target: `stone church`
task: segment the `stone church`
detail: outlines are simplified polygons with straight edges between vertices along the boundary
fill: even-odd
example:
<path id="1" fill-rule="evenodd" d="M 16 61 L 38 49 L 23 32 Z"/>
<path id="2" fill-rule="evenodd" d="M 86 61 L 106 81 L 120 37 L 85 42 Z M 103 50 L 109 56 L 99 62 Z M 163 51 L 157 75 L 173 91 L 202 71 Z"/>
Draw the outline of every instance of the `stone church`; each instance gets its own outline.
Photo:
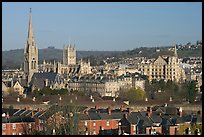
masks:
<path id="1" fill-rule="evenodd" d="M 34 37 L 32 24 L 32 20 L 31 9 L 30 11 L 30 17 L 29 22 L 28 35 L 27 40 L 25 45 L 24 54 L 24 67 L 25 79 L 27 80 L 27 84 L 29 84 L 33 75 L 33 74 L 38 72 L 38 50 Z"/>
<path id="2" fill-rule="evenodd" d="M 57 62 L 56 64 L 55 60 L 53 63 L 45 61 L 44 59 L 43 64 L 38 64 L 38 50 L 33 31 L 32 20 L 31 10 L 30 9 L 30 14 L 28 31 L 28 35 L 24 51 L 24 79 L 26 79 L 28 87 L 32 86 L 36 81 L 41 81 L 43 78 L 43 76 L 46 76 L 43 81 L 49 81 L 49 75 L 57 76 L 58 77 L 63 76 L 64 78 L 69 76 L 72 75 L 77 75 L 90 74 L 91 70 L 90 61 L 87 63 L 82 60 L 77 63 L 76 60 L 76 51 L 75 44 L 73 47 L 71 44 L 67 45 L 64 46 L 63 51 L 63 60 L 61 64 L 61 62 Z M 61 85 L 63 80 L 57 80 L 53 81 L 52 80 L 48 83 L 58 84 L 55 82 L 60 82 Z M 41 77 L 33 77 L 34 73 L 36 76 L 40 75 Z M 53 87 L 53 85 L 49 85 L 45 84 L 46 86 L 50 86 Z M 42 73 L 46 73 L 45 75 Z M 40 80 L 37 79 L 40 78 Z M 36 87 L 36 88 L 40 89 L 37 87 Z"/>

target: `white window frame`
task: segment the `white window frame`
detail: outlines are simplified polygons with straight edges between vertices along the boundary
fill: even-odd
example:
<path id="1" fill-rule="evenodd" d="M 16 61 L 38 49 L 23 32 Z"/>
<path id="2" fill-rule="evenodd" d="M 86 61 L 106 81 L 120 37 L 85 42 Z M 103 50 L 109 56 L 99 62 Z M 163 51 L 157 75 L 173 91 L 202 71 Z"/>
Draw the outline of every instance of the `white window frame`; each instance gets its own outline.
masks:
<path id="1" fill-rule="evenodd" d="M 2 130 L 6 130 L 6 124 L 2 124 Z"/>
<path id="2" fill-rule="evenodd" d="M 12 125 L 12 129 L 16 129 L 16 123 L 13 123 Z"/>
<path id="3" fill-rule="evenodd" d="M 93 125 L 94 126 L 96 126 L 96 122 L 94 120 Z"/>
<path id="4" fill-rule="evenodd" d="M 136 125 L 133 125 L 133 131 L 136 131 Z"/>
<path id="5" fill-rule="evenodd" d="M 40 118 L 40 123 L 43 123 L 45 121 L 41 119 Z"/>
<path id="6" fill-rule="evenodd" d="M 86 120 L 84 125 L 87 126 L 88 124 Z"/>
<path id="7" fill-rule="evenodd" d="M 96 135 L 96 130 L 93 130 L 93 135 Z"/>
<path id="8" fill-rule="evenodd" d="M 107 121 L 106 124 L 108 126 L 110 126 L 110 121 Z"/>
<path id="9" fill-rule="evenodd" d="M 32 127 L 31 123 L 28 124 L 30 130 Z"/>
<path id="10" fill-rule="evenodd" d="M 42 131 L 43 131 L 43 126 L 40 125 L 39 130 Z"/>
<path id="11" fill-rule="evenodd" d="M 16 132 L 13 132 L 12 135 L 16 135 Z"/>

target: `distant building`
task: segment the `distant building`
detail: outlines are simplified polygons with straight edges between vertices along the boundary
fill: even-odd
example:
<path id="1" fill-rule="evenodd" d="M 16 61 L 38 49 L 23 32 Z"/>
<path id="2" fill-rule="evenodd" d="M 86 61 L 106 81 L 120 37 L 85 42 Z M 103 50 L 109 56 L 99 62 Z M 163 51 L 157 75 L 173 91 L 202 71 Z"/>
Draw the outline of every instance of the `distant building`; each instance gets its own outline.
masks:
<path id="1" fill-rule="evenodd" d="M 184 70 L 180 67 L 180 63 L 178 59 L 176 47 L 175 48 L 174 56 L 164 57 L 159 56 L 155 61 L 149 61 L 151 60 L 144 61 L 144 59 L 141 63 L 141 71 L 143 75 L 147 75 L 150 81 L 154 79 L 160 80 L 160 79 L 176 81 L 181 81 L 185 80 L 185 75 Z"/>
<path id="2" fill-rule="evenodd" d="M 76 49 L 74 44 L 73 48 L 70 43 L 69 46 L 64 46 L 63 51 L 63 65 L 76 65 Z"/>

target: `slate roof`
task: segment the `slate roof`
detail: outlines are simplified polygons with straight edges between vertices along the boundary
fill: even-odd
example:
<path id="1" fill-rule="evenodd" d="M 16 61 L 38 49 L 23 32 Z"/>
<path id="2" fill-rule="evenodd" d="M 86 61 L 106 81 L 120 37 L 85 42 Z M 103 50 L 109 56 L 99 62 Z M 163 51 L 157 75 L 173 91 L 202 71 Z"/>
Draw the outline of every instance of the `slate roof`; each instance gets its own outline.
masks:
<path id="1" fill-rule="evenodd" d="M 185 122 L 183 118 L 183 117 L 178 116 L 174 116 L 172 117 L 170 122 L 174 125 L 177 124 L 181 124 Z"/>
<path id="2" fill-rule="evenodd" d="M 151 115 L 150 118 L 151 119 L 153 123 L 161 123 L 162 121 L 162 119 L 160 115 Z"/>
<path id="3" fill-rule="evenodd" d="M 35 122 L 35 119 L 30 117 L 22 117 L 16 116 L 12 116 L 8 118 L 4 117 L 2 117 L 2 123 L 13 123 L 26 122 Z"/>
<path id="4" fill-rule="evenodd" d="M 139 112 L 133 112 L 129 114 L 127 114 L 127 120 L 132 124 L 137 124 L 138 123 L 140 119 L 138 115 L 139 115 Z"/>
<path id="5" fill-rule="evenodd" d="M 14 113 L 13 116 L 21 116 L 19 115 L 25 111 L 26 110 L 22 110 L 20 109 Z"/>
<path id="6" fill-rule="evenodd" d="M 80 116 L 80 120 L 90 120 L 89 116 L 86 114 L 81 114 Z"/>
<path id="7" fill-rule="evenodd" d="M 45 79 L 48 79 L 49 82 L 54 82 L 57 76 L 57 73 L 51 72 L 46 72 L 44 73 L 34 73 L 31 80 L 30 85 L 34 85 L 33 84 L 37 87 L 41 89 L 44 87 L 44 83 Z"/>
<path id="8" fill-rule="evenodd" d="M 20 109 L 12 109 L 6 108 L 2 108 L 2 114 L 5 113 L 5 115 L 8 111 L 9 115 L 10 116 L 11 116 Z"/>
<path id="9" fill-rule="evenodd" d="M 193 123 L 202 123 L 202 116 L 200 115 L 193 115 L 191 121 Z"/>
<path id="10" fill-rule="evenodd" d="M 166 118 L 162 118 L 162 120 L 161 125 L 164 126 L 169 126 L 173 124 L 167 119 Z"/>
<path id="11" fill-rule="evenodd" d="M 19 82 L 23 88 L 24 87 L 27 86 L 27 82 L 26 79 L 21 79 Z"/>
<path id="12" fill-rule="evenodd" d="M 89 118 L 92 120 L 100 120 L 102 118 L 97 114 L 99 113 L 89 113 Z"/>

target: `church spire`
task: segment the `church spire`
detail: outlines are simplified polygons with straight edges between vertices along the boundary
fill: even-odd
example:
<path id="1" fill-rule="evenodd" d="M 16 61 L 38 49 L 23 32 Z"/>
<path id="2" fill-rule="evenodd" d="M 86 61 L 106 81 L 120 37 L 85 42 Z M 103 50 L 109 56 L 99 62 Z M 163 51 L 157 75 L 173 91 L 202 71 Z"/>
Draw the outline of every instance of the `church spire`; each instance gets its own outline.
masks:
<path id="1" fill-rule="evenodd" d="M 174 56 L 177 57 L 178 57 L 176 46 L 176 43 L 175 45 L 174 52 Z"/>
<path id="2" fill-rule="evenodd" d="M 32 39 L 33 37 L 33 31 L 32 24 L 32 20 L 31 7 L 30 10 L 30 15 L 29 24 L 28 35 L 28 39 Z"/>

